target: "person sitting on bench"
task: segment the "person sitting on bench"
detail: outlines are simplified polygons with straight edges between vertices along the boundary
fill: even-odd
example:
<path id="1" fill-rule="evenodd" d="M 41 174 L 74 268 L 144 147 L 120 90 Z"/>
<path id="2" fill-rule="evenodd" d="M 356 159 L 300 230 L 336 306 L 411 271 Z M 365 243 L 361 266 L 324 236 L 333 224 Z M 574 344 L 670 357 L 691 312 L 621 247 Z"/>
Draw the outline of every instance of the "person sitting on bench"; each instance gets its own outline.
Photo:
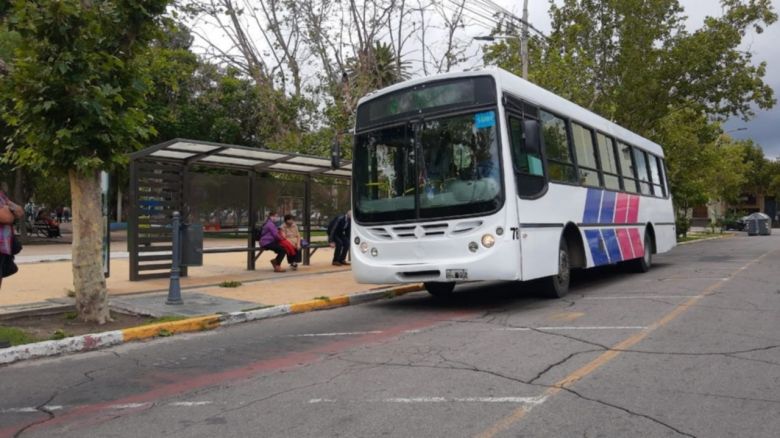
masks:
<path id="1" fill-rule="evenodd" d="M 261 249 L 266 250 L 270 250 L 276 253 L 276 257 L 271 262 L 274 272 L 285 272 L 285 270 L 280 266 L 286 255 L 286 252 L 280 244 L 280 232 L 276 224 L 279 218 L 277 213 L 275 211 L 271 211 L 262 227 L 259 242 Z"/>

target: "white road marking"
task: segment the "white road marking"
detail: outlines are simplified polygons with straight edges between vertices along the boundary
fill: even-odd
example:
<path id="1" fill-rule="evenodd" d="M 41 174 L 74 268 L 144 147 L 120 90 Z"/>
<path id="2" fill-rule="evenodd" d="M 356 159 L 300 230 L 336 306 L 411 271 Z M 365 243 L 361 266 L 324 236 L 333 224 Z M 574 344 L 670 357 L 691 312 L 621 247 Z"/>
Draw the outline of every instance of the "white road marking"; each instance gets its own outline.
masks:
<path id="1" fill-rule="evenodd" d="M 16 408 L 0 409 L 0 414 L 13 413 L 31 413 L 42 412 L 35 407 L 24 407 L 22 408 Z M 49 411 L 55 411 L 62 410 L 64 406 L 58 405 L 46 405 L 42 407 L 42 410 Z"/>
<path id="2" fill-rule="evenodd" d="M 505 397 L 455 397 L 451 398 L 441 397 L 414 397 L 392 398 L 365 400 L 352 400 L 352 402 L 395 403 L 403 404 L 426 403 L 505 403 L 535 405 L 541 404 L 546 400 L 547 396 L 527 397 L 521 397 L 507 396 Z M 333 403 L 339 401 L 334 399 L 315 398 L 308 401 L 309 404 L 328 403 Z"/>
<path id="3" fill-rule="evenodd" d="M 554 331 L 557 330 L 642 330 L 648 328 L 644 326 L 556 326 L 554 327 L 514 327 L 497 329 L 503 331 L 521 331 L 544 330 Z"/>
<path id="4" fill-rule="evenodd" d="M 322 333 L 316 333 L 298 334 L 288 335 L 288 337 L 322 337 L 345 336 L 350 336 L 370 334 L 378 334 L 383 332 L 381 331 L 360 331 L 356 332 L 344 332 Z"/>
<path id="5" fill-rule="evenodd" d="M 692 298 L 696 296 L 692 295 L 633 295 L 631 296 L 620 296 L 584 297 L 583 300 L 600 300 L 623 299 L 653 299 L 676 298 Z"/>
<path id="6" fill-rule="evenodd" d="M 136 403 L 118 404 L 110 405 L 106 408 L 111 409 L 121 410 L 124 409 L 131 409 L 143 407 L 148 406 L 152 403 Z"/>
<path id="7" fill-rule="evenodd" d="M 198 401 L 188 402 L 184 401 L 186 402 L 177 402 L 169 403 L 168 406 L 189 407 L 198 406 L 202 406 L 212 404 L 212 402 L 210 401 Z"/>
<path id="8" fill-rule="evenodd" d="M 143 403 L 138 403 L 116 404 L 110 405 L 105 408 L 105 410 L 118 410 L 133 409 L 151 406 L 153 402 L 147 402 Z M 164 403 L 162 406 L 178 407 L 195 407 L 209 405 L 214 402 L 209 401 L 183 401 L 179 402 Z M 13 414 L 20 413 L 24 414 L 33 413 L 39 413 L 42 411 L 34 407 L 21 407 L 19 408 L 12 408 L 0 409 L 0 414 Z M 60 411 L 66 408 L 74 409 L 80 407 L 80 405 L 67 406 L 61 405 L 46 405 L 41 409 L 51 411 Z"/>

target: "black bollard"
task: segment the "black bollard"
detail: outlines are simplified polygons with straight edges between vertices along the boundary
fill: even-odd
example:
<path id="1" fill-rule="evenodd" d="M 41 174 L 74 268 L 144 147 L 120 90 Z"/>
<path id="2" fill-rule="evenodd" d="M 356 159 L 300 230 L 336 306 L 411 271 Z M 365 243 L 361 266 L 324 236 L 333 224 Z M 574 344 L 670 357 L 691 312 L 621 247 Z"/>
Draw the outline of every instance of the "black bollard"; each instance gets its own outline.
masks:
<path id="1" fill-rule="evenodd" d="M 179 211 L 175 211 L 173 214 L 172 225 L 172 263 L 169 290 L 166 302 L 167 305 L 182 305 L 183 301 L 181 296 L 180 279 L 181 247 L 181 220 Z"/>

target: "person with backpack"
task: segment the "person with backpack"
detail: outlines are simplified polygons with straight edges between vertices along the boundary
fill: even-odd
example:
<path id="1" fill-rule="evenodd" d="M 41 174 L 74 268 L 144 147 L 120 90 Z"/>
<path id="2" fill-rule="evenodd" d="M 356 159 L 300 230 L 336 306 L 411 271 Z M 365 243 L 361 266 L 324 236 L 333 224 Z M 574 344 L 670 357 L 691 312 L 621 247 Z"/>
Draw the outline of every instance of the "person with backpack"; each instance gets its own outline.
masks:
<path id="1" fill-rule="evenodd" d="M 260 234 L 259 243 L 261 249 L 273 251 L 276 255 L 275 259 L 271 260 L 274 272 L 285 272 L 285 270 L 280 266 L 287 253 L 281 245 L 281 241 L 280 232 L 276 224 L 279 218 L 278 214 L 274 211 L 271 211 L 262 227 Z"/>
<path id="2" fill-rule="evenodd" d="M 335 266 L 349 265 L 351 264 L 345 260 L 349 251 L 349 243 L 351 228 L 351 210 L 342 215 L 338 216 L 332 220 L 328 227 L 328 240 L 330 247 L 334 248 L 334 252 L 332 264 Z"/>

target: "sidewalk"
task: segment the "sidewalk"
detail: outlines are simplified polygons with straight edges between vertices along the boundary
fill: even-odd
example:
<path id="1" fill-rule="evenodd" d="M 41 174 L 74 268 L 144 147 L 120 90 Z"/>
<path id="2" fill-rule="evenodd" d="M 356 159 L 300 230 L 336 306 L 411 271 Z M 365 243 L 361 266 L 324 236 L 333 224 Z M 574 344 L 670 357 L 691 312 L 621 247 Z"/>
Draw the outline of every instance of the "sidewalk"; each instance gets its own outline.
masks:
<path id="1" fill-rule="evenodd" d="M 246 307 L 246 303 L 253 303 L 255 307 L 294 303 L 313 299 L 354 293 L 382 287 L 378 285 L 356 284 L 348 267 L 336 267 L 331 265 L 332 251 L 329 247 L 317 251 L 310 266 L 300 266 L 298 271 L 289 270 L 284 273 L 272 273 L 270 261 L 274 255 L 266 252 L 257 260 L 257 271 L 245 271 L 246 257 L 245 253 L 209 254 L 204 255 L 204 266 L 189 268 L 189 276 L 181 279 L 182 295 L 186 304 L 189 293 L 193 300 L 202 303 L 225 301 Z M 4 279 L 0 292 L 0 311 L 11 306 L 44 302 L 71 302 L 67 295 L 72 288 L 72 265 L 70 261 L 20 262 L 18 274 Z M 159 279 L 134 282 L 129 281 L 129 262 L 120 251 L 115 259 L 112 252 L 111 277 L 106 281 L 110 297 L 124 302 L 139 294 L 151 294 L 147 299 L 164 301 L 169 284 L 169 279 Z M 25 248 L 26 257 L 55 260 L 63 254 L 52 254 L 51 248 L 31 246 Z M 238 288 L 226 288 L 218 285 L 225 281 L 236 281 L 242 283 Z M 221 241 L 209 242 L 209 246 L 236 246 L 236 242 L 226 245 Z M 70 247 L 59 245 L 62 250 Z"/>

